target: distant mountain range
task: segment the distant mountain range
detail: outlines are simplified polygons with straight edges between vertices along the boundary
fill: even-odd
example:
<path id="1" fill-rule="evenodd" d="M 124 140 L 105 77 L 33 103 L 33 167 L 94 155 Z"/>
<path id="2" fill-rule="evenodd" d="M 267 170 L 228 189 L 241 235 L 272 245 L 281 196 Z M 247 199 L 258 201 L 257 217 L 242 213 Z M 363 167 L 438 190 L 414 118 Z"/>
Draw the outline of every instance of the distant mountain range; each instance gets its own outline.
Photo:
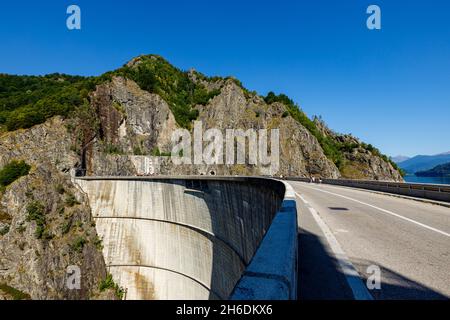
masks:
<path id="1" fill-rule="evenodd" d="M 415 175 L 421 177 L 450 177 L 450 162 L 434 167 L 435 168 L 429 170 L 416 172 Z"/>
<path id="2" fill-rule="evenodd" d="M 397 163 L 399 167 L 403 169 L 407 174 L 413 174 L 420 171 L 424 171 L 432 169 L 439 165 L 445 164 L 450 162 L 450 152 L 440 153 L 442 154 L 432 155 L 418 155 L 411 158 L 406 157 L 402 156 L 393 157 L 392 160 Z"/>
<path id="3" fill-rule="evenodd" d="M 410 157 L 399 155 L 400 156 L 396 156 L 391 158 L 392 160 L 393 161 L 398 164 L 407 160 L 411 159 Z"/>

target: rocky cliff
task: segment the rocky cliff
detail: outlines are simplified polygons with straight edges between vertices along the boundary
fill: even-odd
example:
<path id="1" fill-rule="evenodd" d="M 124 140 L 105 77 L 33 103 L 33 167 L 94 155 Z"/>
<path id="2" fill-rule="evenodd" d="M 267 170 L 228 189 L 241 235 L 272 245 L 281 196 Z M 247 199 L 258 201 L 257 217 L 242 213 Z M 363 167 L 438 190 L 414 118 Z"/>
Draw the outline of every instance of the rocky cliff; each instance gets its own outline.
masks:
<path id="1" fill-rule="evenodd" d="M 34 299 L 73 299 L 116 298 L 111 290 L 100 291 L 100 285 L 107 277 L 105 265 L 101 250 L 101 239 L 98 239 L 86 197 L 74 186 L 68 174 L 69 170 L 77 165 L 79 160 L 77 154 L 70 150 L 72 142 L 63 120 L 57 117 L 41 125 L 36 126 L 28 130 L 20 130 L 2 135 L 0 139 L 0 168 L 13 159 L 25 160 L 32 168 L 28 175 L 19 179 L 0 192 L 0 229 L 4 230 L 0 236 L 0 299 L 13 299 L 19 291 L 22 296 Z M 72 266 L 78 267 L 80 271 L 80 290 L 72 290 L 66 285 L 71 273 L 67 269 Z"/>
<path id="2" fill-rule="evenodd" d="M 257 130 L 262 129 L 278 129 L 280 137 L 279 169 L 273 175 L 318 176 L 326 178 L 348 178 L 401 181 L 401 176 L 392 163 L 376 149 L 350 136 L 337 134 L 328 129 L 322 121 L 312 121 L 285 95 L 263 97 L 246 89 L 235 78 L 207 77 L 193 70 L 184 72 L 174 67 L 158 55 L 136 57 L 121 68 L 97 78 L 78 84 L 79 79 L 69 78 L 70 82 L 75 82 L 76 88 L 64 87 L 59 91 L 79 90 L 84 93 L 70 100 L 79 101 L 78 105 L 67 115 L 65 103 L 52 109 L 64 111 L 64 122 L 70 142 L 59 142 L 59 154 L 51 146 L 48 153 L 52 157 L 58 157 L 54 154 L 70 155 L 72 163 L 66 164 L 64 160 L 57 165 L 67 173 L 72 164 L 76 164 L 79 174 L 101 175 L 210 174 L 234 174 L 253 175 L 266 174 L 260 165 L 244 164 L 233 165 L 219 164 L 174 165 L 169 156 L 172 149 L 171 136 L 176 129 L 185 128 L 192 134 L 193 119 L 202 121 L 203 131 L 212 128 L 218 129 L 225 135 L 225 129 Z M 6 123 L 29 116 L 29 112 L 17 114 L 15 110 L 4 115 Z M 32 113 L 31 120 L 23 122 L 28 126 L 38 117 Z M 246 144 L 247 159 L 250 145 Z M 30 139 L 30 144 L 35 144 L 35 139 Z M 85 103 L 79 102 L 86 96 Z M 0 109 L 0 130 L 2 114 Z M 11 125 L 6 128 L 16 128 Z"/>
<path id="3" fill-rule="evenodd" d="M 371 145 L 366 144 L 349 134 L 339 134 L 329 129 L 325 123 L 320 118 L 315 118 L 314 122 L 323 135 L 337 142 L 341 147 L 343 158 L 340 167 L 341 177 L 349 179 L 355 179 L 389 181 L 404 181 L 396 164 L 385 156 L 380 153 L 380 151 Z"/>
<path id="4" fill-rule="evenodd" d="M 219 175 L 239 174 L 244 175 L 257 175 L 262 174 L 258 165 L 174 165 L 166 155 L 172 150 L 171 135 L 174 130 L 179 128 L 167 103 L 158 96 L 143 90 L 132 80 L 114 76 L 111 82 L 100 85 L 92 95 L 92 103 L 100 123 L 100 127 L 94 140 L 87 146 L 86 159 L 87 175 L 161 174 L 208 174 L 212 172 Z M 286 108 L 281 103 L 267 104 L 257 95 L 248 96 L 233 80 L 226 80 L 219 84 L 220 92 L 205 105 L 196 105 L 199 112 L 198 120 L 202 121 L 204 131 L 211 128 L 219 129 L 225 134 L 225 129 L 269 129 L 276 128 L 280 130 L 280 168 L 277 175 L 305 176 L 311 174 L 335 178 L 339 177 L 339 172 L 335 165 L 325 156 L 316 138 L 305 128 L 291 117 L 285 116 Z"/>

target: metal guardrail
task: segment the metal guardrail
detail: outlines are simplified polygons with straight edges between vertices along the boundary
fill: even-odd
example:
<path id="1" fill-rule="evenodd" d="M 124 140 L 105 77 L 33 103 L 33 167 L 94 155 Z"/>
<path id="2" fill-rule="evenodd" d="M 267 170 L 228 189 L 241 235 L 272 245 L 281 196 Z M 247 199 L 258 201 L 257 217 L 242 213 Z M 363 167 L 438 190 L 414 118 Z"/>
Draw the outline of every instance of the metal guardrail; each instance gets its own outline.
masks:
<path id="1" fill-rule="evenodd" d="M 395 194 L 426 199 L 446 202 L 450 202 L 450 185 L 430 184 L 409 183 L 389 182 L 366 180 L 335 179 L 321 179 L 322 183 L 334 185 L 353 187 L 358 188 L 378 191 Z M 287 177 L 286 180 L 310 182 L 310 178 L 292 177 Z"/>

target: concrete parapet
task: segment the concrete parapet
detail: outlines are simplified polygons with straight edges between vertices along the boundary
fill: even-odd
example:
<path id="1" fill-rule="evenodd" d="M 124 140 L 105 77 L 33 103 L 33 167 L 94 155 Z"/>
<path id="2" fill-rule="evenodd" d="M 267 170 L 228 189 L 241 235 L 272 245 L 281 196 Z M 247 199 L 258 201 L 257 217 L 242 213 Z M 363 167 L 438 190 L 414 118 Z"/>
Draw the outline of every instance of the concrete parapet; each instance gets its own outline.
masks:
<path id="1" fill-rule="evenodd" d="M 237 285 L 231 298 L 237 300 L 265 300 L 288 299 L 296 299 L 297 287 L 297 263 L 298 265 L 297 248 L 297 213 L 295 195 L 291 187 L 286 183 L 286 191 L 282 206 L 273 220 L 271 225 L 260 246 L 250 264 L 245 270 L 242 278 Z"/>

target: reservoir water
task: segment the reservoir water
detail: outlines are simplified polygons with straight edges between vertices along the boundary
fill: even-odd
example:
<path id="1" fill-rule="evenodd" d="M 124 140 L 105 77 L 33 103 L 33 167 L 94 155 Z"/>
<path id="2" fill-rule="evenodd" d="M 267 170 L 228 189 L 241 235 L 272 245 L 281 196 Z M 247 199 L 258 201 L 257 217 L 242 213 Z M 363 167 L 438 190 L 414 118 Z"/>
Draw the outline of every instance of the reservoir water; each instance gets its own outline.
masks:
<path id="1" fill-rule="evenodd" d="M 450 177 L 418 177 L 414 175 L 406 175 L 404 178 L 405 182 L 414 183 L 421 183 L 440 184 L 446 184 L 450 185 Z"/>

